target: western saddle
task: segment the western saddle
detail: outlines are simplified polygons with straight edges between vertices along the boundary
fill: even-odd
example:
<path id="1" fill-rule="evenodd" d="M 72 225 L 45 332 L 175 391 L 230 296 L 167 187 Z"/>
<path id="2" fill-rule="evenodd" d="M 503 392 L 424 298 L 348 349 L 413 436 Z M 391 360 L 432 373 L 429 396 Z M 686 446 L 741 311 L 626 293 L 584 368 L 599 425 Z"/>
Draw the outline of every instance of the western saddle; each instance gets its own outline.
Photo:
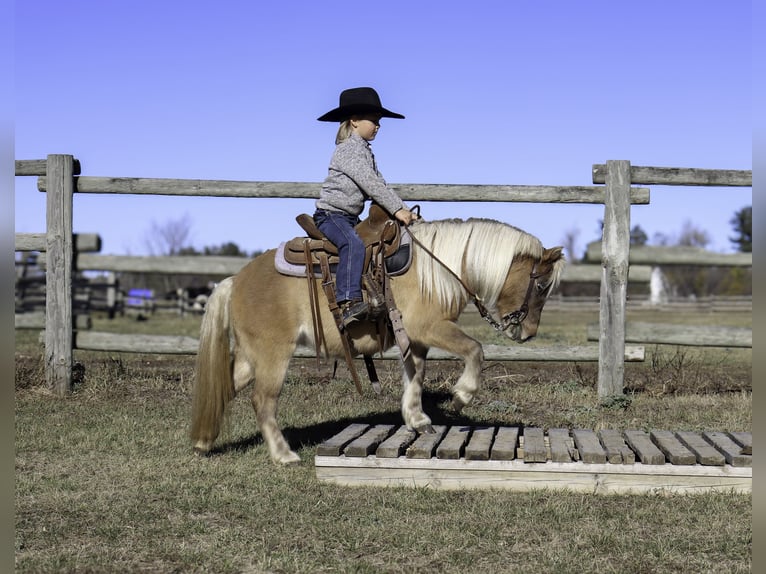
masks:
<path id="1" fill-rule="evenodd" d="M 387 317 L 403 359 L 409 355 L 409 341 L 402 325 L 401 314 L 396 307 L 389 283 L 390 276 L 405 273 L 411 260 L 411 244 L 403 239 L 401 225 L 392 218 L 378 204 L 372 204 L 367 218 L 354 227 L 365 246 L 364 272 L 362 278 L 363 293 L 370 309 L 368 320 L 375 326 L 382 353 L 384 330 L 388 328 L 383 318 Z M 363 393 L 353 361 L 353 341 L 347 329 L 343 327 L 341 311 L 335 300 L 335 281 L 333 270 L 338 261 L 338 249 L 318 228 L 310 214 L 300 214 L 295 219 L 309 237 L 298 237 L 286 242 L 283 255 L 288 263 L 305 266 L 313 325 L 317 365 L 318 367 L 322 344 L 327 352 L 319 307 L 316 275 L 321 276 L 323 292 L 341 335 L 346 361 L 358 392 Z M 375 393 L 380 393 L 380 384 L 370 355 L 364 355 L 364 361 Z"/>

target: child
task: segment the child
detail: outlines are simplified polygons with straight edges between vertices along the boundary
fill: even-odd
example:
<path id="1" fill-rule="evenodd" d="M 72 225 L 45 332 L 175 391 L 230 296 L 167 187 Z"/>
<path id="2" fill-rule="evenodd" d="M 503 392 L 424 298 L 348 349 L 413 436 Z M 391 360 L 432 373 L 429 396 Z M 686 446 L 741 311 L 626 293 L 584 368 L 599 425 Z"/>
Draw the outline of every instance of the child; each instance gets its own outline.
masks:
<path id="1" fill-rule="evenodd" d="M 338 249 L 339 259 L 336 274 L 336 300 L 341 308 L 344 327 L 367 316 L 368 308 L 362 297 L 361 282 L 364 260 L 364 245 L 354 229 L 364 208 L 365 201 L 368 197 L 405 225 L 417 219 L 417 215 L 408 209 L 394 191 L 389 188 L 377 168 L 369 142 L 376 137 L 382 117 L 404 119 L 403 115 L 392 112 L 382 107 L 379 96 L 373 88 L 361 87 L 344 90 L 340 95 L 338 107 L 319 117 L 318 121 L 341 122 L 336 138 L 336 147 L 330 162 L 328 173 L 316 204 L 314 219 L 318 227 Z"/>

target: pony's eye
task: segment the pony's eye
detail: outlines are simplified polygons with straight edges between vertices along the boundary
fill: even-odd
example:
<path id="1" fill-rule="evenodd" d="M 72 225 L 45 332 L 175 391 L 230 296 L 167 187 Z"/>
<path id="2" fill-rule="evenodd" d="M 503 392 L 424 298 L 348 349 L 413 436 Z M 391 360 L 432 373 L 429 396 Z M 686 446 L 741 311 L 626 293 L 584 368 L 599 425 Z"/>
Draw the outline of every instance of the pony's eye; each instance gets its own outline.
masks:
<path id="1" fill-rule="evenodd" d="M 543 294 L 550 288 L 550 282 L 538 282 L 537 281 L 536 286 L 538 293 Z"/>

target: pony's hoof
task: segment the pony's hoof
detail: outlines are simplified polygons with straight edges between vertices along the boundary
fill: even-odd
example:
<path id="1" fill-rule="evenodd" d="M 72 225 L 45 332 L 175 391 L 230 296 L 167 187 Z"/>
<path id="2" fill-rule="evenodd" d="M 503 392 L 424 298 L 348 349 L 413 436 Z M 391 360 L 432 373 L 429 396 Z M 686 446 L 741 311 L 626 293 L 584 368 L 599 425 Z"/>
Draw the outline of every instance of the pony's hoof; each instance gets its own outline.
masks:
<path id="1" fill-rule="evenodd" d="M 435 434 L 435 430 L 431 424 L 430 423 L 428 424 L 422 425 L 416 428 L 416 431 L 420 434 Z"/>
<path id="2" fill-rule="evenodd" d="M 281 465 L 285 466 L 298 465 L 301 461 L 300 456 L 293 451 L 291 451 L 287 454 L 282 456 L 275 460 L 275 462 Z"/>
<path id="3" fill-rule="evenodd" d="M 193 446 L 193 452 L 198 456 L 202 457 L 206 457 L 210 454 L 211 446 L 203 442 L 199 442 Z"/>
<path id="4" fill-rule="evenodd" d="M 463 402 L 462 400 L 457 397 L 453 397 L 452 401 L 451 402 L 451 409 L 456 413 L 460 413 L 467 403 Z"/>

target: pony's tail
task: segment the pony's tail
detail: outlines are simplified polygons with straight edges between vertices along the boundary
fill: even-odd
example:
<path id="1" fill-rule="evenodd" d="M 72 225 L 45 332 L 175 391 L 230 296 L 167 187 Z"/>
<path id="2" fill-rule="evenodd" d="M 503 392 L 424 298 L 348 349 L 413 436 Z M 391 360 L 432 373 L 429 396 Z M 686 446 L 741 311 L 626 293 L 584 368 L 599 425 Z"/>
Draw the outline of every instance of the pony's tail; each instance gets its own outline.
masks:
<path id="1" fill-rule="evenodd" d="M 205 454 L 209 452 L 220 431 L 227 404 L 232 400 L 235 394 L 232 372 L 230 341 L 230 322 L 229 309 L 233 283 L 233 278 L 229 277 L 222 281 L 214 290 L 207 304 L 201 326 L 196 368 L 196 379 L 194 388 L 190 436 L 196 452 Z"/>

